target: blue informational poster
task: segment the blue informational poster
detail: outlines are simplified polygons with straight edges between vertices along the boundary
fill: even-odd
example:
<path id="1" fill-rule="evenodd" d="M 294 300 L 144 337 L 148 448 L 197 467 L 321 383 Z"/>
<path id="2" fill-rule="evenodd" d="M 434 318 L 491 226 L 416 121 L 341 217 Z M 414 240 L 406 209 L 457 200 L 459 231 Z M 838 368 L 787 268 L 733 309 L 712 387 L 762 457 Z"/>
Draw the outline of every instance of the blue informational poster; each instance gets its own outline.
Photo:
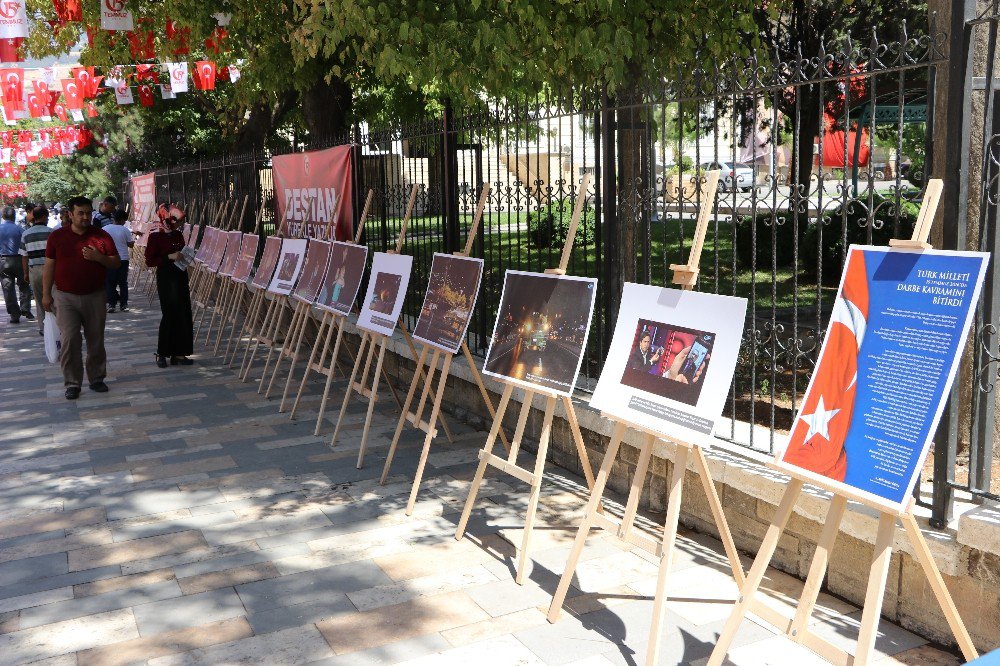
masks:
<path id="1" fill-rule="evenodd" d="M 776 458 L 778 465 L 829 486 L 831 480 L 850 489 L 852 494 L 880 505 L 903 509 L 924 462 L 959 364 L 961 352 L 969 331 L 990 255 L 985 253 L 926 250 L 921 251 L 852 245 L 820 355 L 785 451 Z"/>

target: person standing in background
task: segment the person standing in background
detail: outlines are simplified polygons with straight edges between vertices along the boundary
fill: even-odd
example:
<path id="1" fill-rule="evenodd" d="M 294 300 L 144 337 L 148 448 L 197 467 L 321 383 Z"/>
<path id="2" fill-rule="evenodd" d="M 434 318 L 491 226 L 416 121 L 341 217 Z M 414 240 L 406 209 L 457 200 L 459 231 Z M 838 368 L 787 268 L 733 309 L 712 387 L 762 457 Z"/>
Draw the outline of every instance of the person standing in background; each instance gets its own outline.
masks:
<path id="1" fill-rule="evenodd" d="M 92 225 L 92 204 L 88 198 L 78 196 L 69 200 L 68 205 L 71 217 L 71 226 L 54 230 L 47 241 L 43 274 L 43 307 L 56 315 L 61 341 L 60 362 L 64 376 L 65 398 L 73 401 L 80 396 L 84 367 L 82 352 L 83 337 L 87 344 L 86 370 L 91 389 L 101 393 L 109 391 L 104 380 L 106 376 L 106 352 L 104 342 L 106 317 L 105 282 L 107 269 L 120 267 L 120 258 L 114 242 L 106 232 Z"/>
<path id="2" fill-rule="evenodd" d="M 116 305 L 120 305 L 120 311 L 125 313 L 128 309 L 128 292 L 129 248 L 135 246 L 131 231 L 124 226 L 128 219 L 128 214 L 123 210 L 117 209 L 114 213 L 114 223 L 102 228 L 114 240 L 122 265 L 116 269 L 108 269 L 105 283 L 107 302 L 107 313 L 113 313 Z"/>
<path id="3" fill-rule="evenodd" d="M 10 323 L 17 324 L 22 316 L 29 321 L 35 319 L 30 310 L 30 296 L 28 284 L 23 273 L 20 252 L 23 229 L 15 223 L 16 210 L 11 206 L 4 206 L 0 223 L 0 282 L 7 312 L 10 318 Z"/>
<path id="4" fill-rule="evenodd" d="M 190 365 L 194 362 L 187 357 L 193 353 L 193 321 L 187 270 L 176 267 L 173 263 L 181 258 L 181 250 L 186 246 L 182 232 L 178 230 L 181 220 L 171 215 L 161 216 L 162 230 L 149 235 L 145 251 L 145 261 L 148 267 L 156 267 L 156 278 L 162 316 L 160 323 L 157 350 L 155 354 L 157 367 L 164 368 L 170 365 Z"/>
<path id="5" fill-rule="evenodd" d="M 34 296 L 36 306 L 38 313 L 39 335 L 43 335 L 44 328 L 45 310 L 41 303 L 43 291 L 42 280 L 43 268 L 45 261 L 45 249 L 48 238 L 52 231 L 47 225 L 48 219 L 48 211 L 42 206 L 37 206 L 32 213 L 34 224 L 22 234 L 20 250 L 23 273 L 27 278 Z"/>
<path id="6" fill-rule="evenodd" d="M 113 196 L 109 195 L 103 199 L 99 206 L 97 211 L 93 215 L 93 224 L 99 228 L 104 228 L 110 225 L 114 224 L 114 214 L 117 209 L 117 199 Z"/>

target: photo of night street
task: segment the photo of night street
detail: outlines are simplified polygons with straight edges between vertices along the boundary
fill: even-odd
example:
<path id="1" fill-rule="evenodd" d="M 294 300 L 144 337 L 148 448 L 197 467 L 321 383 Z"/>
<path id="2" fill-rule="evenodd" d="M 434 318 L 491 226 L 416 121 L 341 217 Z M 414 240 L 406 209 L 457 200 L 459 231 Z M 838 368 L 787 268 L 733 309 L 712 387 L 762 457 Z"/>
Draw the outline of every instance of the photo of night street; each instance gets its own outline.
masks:
<path id="1" fill-rule="evenodd" d="M 458 350 L 467 328 L 478 293 L 483 264 L 481 260 L 447 255 L 438 253 L 434 256 L 428 290 L 414 332 L 415 338 L 454 353 Z"/>
<path id="2" fill-rule="evenodd" d="M 485 373 L 527 382 L 565 393 L 571 391 L 578 371 L 589 328 L 596 289 L 596 280 L 506 271 L 503 295 L 491 344 L 484 366 Z"/>

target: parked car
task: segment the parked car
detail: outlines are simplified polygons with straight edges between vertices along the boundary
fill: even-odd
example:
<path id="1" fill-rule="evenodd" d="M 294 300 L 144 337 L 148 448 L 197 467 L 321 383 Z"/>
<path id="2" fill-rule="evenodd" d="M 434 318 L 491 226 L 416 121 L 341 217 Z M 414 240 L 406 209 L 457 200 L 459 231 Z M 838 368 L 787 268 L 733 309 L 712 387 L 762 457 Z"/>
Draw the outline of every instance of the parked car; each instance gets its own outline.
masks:
<path id="1" fill-rule="evenodd" d="M 739 162 L 711 162 L 701 164 L 702 171 L 709 171 L 719 169 L 723 170 L 719 186 L 721 190 L 726 191 L 733 189 L 738 189 L 742 191 L 748 191 L 755 186 L 755 171 L 753 167 L 747 164 Z"/>

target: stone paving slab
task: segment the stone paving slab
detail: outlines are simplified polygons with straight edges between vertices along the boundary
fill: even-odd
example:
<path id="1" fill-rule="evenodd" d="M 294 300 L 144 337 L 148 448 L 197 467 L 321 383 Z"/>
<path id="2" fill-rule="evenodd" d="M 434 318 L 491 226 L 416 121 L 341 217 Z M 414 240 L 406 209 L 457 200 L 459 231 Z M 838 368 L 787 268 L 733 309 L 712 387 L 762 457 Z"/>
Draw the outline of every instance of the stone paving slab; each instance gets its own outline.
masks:
<path id="1" fill-rule="evenodd" d="M 140 296 L 134 311 L 109 316 L 109 394 L 84 393 L 76 402 L 64 401 L 58 368 L 45 363 L 34 327 L 0 325 L 0 663 L 57 666 L 148 664 L 152 666 L 234 663 L 291 664 L 566 664 L 598 666 L 644 662 L 656 573 L 655 558 L 596 530 L 588 541 L 560 620 L 550 625 L 544 616 L 565 564 L 587 495 L 581 479 L 549 465 L 525 585 L 512 580 L 528 494 L 522 483 L 493 475 L 486 479 L 462 542 L 453 537 L 485 435 L 451 417 L 454 442 L 434 441 L 413 517 L 404 514 L 424 435 L 405 429 L 387 484 L 378 482 L 398 416 L 391 398 L 377 404 L 364 468 L 355 466 L 365 404 L 353 399 L 336 449 L 328 446 L 345 383 L 337 380 L 319 437 L 312 433 L 323 381 L 307 384 L 299 419 L 292 421 L 256 391 L 263 363 L 258 359 L 247 383 L 211 355 L 199 356 L 194 366 L 157 369 L 151 360 L 159 316 Z M 663 664 L 705 663 L 737 593 L 718 540 L 682 530 L 678 542 L 660 659 Z M 814 664 L 818 658 L 750 619 L 740 629 L 729 664 Z M 909 631 L 882 621 L 876 663 L 950 666 L 960 662 Z M 824 592 L 818 600 L 813 629 L 845 647 L 856 636 L 859 610 Z M 770 570 L 765 581 L 772 602 L 789 610 L 802 582 Z M 656 517 L 640 516 L 640 529 L 656 530 Z M 608 509 L 621 512 L 620 497 Z"/>

